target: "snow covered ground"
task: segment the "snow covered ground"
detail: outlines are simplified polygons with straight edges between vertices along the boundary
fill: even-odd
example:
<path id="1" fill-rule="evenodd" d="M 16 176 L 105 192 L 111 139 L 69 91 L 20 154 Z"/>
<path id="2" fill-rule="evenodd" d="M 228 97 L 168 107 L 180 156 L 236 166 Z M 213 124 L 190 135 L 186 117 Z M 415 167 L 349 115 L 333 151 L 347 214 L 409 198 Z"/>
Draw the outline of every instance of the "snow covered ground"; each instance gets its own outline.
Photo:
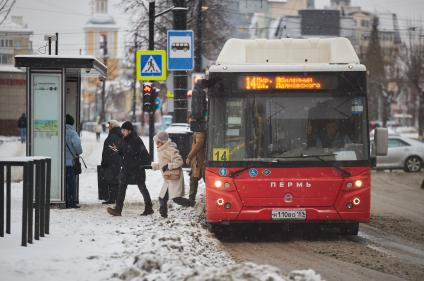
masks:
<path id="1" fill-rule="evenodd" d="M 96 165 L 100 162 L 102 145 L 105 135 L 102 135 L 102 142 L 96 142 L 94 134 L 83 131 L 83 156 L 89 168 L 80 176 L 80 209 L 71 209 L 67 210 L 51 209 L 51 234 L 27 247 L 20 247 L 21 193 L 21 183 L 14 183 L 12 187 L 12 234 L 0 239 L 0 279 L 5 281 L 24 280 L 62 281 L 107 280 L 262 280 L 283 280 L 316 281 L 322 280 L 320 276 L 312 270 L 293 271 L 286 277 L 275 267 L 250 263 L 238 263 L 221 248 L 219 241 L 204 228 L 204 184 L 200 185 L 199 203 L 193 208 L 185 208 L 170 204 L 169 218 L 163 220 L 157 211 L 158 205 L 157 199 L 162 181 L 160 173 L 151 171 L 147 171 L 147 186 L 154 201 L 155 214 L 145 218 L 139 215 L 143 209 L 142 197 L 136 186 L 129 186 L 122 217 L 111 217 L 106 212 L 106 206 L 97 201 L 97 177 L 95 171 Z M 2 137 L 0 144 L 0 157 L 24 155 L 25 147 L 15 139 Z M 143 139 L 148 147 L 147 139 Z"/>

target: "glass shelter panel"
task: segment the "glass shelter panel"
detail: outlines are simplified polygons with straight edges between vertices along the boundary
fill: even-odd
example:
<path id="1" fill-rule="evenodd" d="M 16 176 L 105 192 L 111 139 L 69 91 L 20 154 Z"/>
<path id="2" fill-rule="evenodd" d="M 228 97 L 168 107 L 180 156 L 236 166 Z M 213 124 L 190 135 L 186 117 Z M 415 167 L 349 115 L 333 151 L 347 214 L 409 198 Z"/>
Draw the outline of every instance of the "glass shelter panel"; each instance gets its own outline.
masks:
<path id="1" fill-rule="evenodd" d="M 62 141 L 61 132 L 61 106 L 62 102 L 61 93 L 62 81 L 61 83 L 62 74 L 58 73 L 40 73 L 38 74 L 32 74 L 31 79 L 32 82 L 33 104 L 32 112 L 33 116 L 32 132 L 33 136 L 32 150 L 32 154 L 36 156 L 46 156 L 51 157 L 52 161 L 51 172 L 51 201 L 61 201 L 61 175 L 63 164 L 61 145 Z"/>

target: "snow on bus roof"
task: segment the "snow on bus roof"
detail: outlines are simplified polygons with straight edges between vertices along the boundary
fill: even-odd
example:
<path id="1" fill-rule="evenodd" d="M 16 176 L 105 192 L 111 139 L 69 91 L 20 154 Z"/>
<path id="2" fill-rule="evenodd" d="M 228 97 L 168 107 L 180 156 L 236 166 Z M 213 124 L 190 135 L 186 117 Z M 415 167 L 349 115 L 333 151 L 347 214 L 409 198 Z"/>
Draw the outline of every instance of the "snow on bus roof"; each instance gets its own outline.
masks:
<path id="1" fill-rule="evenodd" d="M 260 39 L 251 40 L 239 39 L 229 39 L 225 44 L 217 59 L 217 64 L 235 65 L 254 64 L 268 65 L 284 64 L 359 64 L 359 59 L 353 47 L 348 39 L 340 37 L 334 38 L 315 38 L 301 39 L 285 38 L 272 40 Z"/>

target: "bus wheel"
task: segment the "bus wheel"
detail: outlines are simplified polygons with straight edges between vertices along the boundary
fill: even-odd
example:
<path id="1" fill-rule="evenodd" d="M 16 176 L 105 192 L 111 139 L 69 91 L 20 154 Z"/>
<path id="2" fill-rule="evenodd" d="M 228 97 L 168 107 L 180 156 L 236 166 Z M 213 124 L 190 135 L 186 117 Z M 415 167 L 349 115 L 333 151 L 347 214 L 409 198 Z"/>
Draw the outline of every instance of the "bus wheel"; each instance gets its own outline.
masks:
<path id="1" fill-rule="evenodd" d="M 340 233 L 343 235 L 350 235 L 354 236 L 358 235 L 359 227 L 359 223 L 347 223 L 349 224 L 342 225 L 340 228 Z"/>

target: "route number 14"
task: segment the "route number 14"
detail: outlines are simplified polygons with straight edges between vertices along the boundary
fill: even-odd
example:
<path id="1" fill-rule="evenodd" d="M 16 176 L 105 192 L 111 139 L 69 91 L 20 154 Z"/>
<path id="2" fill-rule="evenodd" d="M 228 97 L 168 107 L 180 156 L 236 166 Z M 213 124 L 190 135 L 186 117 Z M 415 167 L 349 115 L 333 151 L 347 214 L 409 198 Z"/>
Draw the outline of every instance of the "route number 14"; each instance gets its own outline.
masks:
<path id="1" fill-rule="evenodd" d="M 230 155 L 229 148 L 214 148 L 213 151 L 213 161 L 228 161 L 230 157 L 229 157 Z"/>

